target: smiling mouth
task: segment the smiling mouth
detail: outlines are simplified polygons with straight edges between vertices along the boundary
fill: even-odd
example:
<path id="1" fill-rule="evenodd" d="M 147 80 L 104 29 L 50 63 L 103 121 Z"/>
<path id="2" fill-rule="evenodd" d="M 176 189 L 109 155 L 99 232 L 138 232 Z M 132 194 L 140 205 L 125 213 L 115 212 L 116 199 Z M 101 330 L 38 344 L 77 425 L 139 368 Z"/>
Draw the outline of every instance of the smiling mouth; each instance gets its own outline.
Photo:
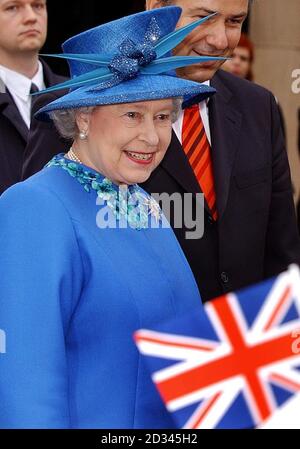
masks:
<path id="1" fill-rule="evenodd" d="M 143 163 L 146 164 L 152 162 L 152 161 L 154 157 L 154 153 L 141 153 L 135 152 L 125 151 L 126 155 L 132 160 L 139 163 Z"/>
<path id="2" fill-rule="evenodd" d="M 225 57 L 222 55 L 206 54 L 198 52 L 199 51 L 193 50 L 198 56 L 207 57 Z M 211 61 L 214 62 L 218 62 L 216 61 Z"/>
<path id="3" fill-rule="evenodd" d="M 32 30 L 28 30 L 22 33 L 21 34 L 21 35 L 34 34 L 40 34 L 40 31 L 33 29 Z"/>

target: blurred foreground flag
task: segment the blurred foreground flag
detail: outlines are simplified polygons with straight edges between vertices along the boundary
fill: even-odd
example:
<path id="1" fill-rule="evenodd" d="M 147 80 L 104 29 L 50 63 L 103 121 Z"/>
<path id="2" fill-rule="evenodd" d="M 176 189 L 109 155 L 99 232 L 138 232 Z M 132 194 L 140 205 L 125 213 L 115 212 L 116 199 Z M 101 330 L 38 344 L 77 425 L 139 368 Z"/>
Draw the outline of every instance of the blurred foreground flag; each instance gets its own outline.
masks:
<path id="1" fill-rule="evenodd" d="M 179 428 L 251 428 L 259 426 L 276 415 L 278 408 L 285 405 L 300 392 L 300 275 L 298 267 L 292 265 L 289 270 L 276 277 L 236 293 L 228 294 L 208 303 L 185 316 L 162 324 L 154 329 L 137 331 L 134 337 L 140 352 L 145 356 L 153 379 L 168 410 L 172 415 Z M 298 421 L 300 426 L 300 408 L 297 408 Z M 280 409 L 280 413 L 284 414 L 284 409 Z"/>

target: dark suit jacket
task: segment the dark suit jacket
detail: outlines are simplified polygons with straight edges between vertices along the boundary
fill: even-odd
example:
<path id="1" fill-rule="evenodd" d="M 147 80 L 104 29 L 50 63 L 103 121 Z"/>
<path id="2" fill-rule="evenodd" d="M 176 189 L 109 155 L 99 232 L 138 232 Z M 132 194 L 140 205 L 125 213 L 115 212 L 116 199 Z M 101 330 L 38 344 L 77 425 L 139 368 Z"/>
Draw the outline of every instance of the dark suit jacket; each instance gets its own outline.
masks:
<path id="1" fill-rule="evenodd" d="M 186 228 L 174 230 L 184 251 L 196 278 L 203 300 L 208 300 L 224 293 L 258 282 L 283 270 L 292 262 L 300 263 L 300 242 L 297 230 L 287 154 L 285 148 L 277 105 L 272 94 L 265 89 L 220 70 L 211 81 L 217 92 L 209 101 L 209 112 L 212 141 L 212 153 L 219 220 L 215 224 L 206 207 L 204 237 L 199 240 L 189 240 L 185 238 Z M 172 143 L 163 161 L 144 185 L 145 189 L 152 193 L 172 192 L 200 192 L 199 186 L 175 134 Z"/>
<path id="2" fill-rule="evenodd" d="M 186 228 L 174 230 L 193 271 L 204 301 L 222 294 L 259 281 L 282 271 L 292 262 L 300 263 L 300 243 L 297 231 L 291 185 L 289 166 L 281 129 L 278 108 L 272 94 L 265 89 L 247 81 L 241 80 L 223 71 L 219 71 L 212 80 L 212 84 L 217 90 L 217 94 L 209 100 L 210 125 L 212 138 L 212 150 L 219 219 L 215 224 L 206 207 L 205 212 L 205 234 L 200 240 L 189 240 L 185 238 Z M 187 159 L 174 133 L 171 144 L 163 161 L 143 186 L 149 193 L 200 193 L 200 189 Z M 31 142 L 31 157 L 25 165 L 25 177 L 39 170 L 56 153 L 67 150 L 70 144 L 61 142 L 50 124 L 40 124 L 46 136 L 37 138 L 40 128 L 35 129 L 36 140 Z M 40 146 L 38 138 L 44 141 Z"/>
<path id="3" fill-rule="evenodd" d="M 24 150 L 27 144 L 28 134 L 28 129 L 23 120 L 8 90 L 6 93 L 0 93 L 0 194 L 7 188 L 21 179 L 21 171 L 23 163 Z M 65 79 L 64 78 L 54 74 L 46 63 L 42 61 L 44 72 L 45 83 L 47 87 L 60 82 Z"/>
<path id="4" fill-rule="evenodd" d="M 22 168 L 21 179 L 24 180 L 31 176 L 44 167 L 55 154 L 67 152 L 70 147 L 72 142 L 63 139 L 59 134 L 51 120 L 43 122 L 33 118 L 29 132 L 28 141 L 24 153 L 23 166 Z M 61 90 L 42 94 L 44 95 L 37 96 L 34 104 L 32 110 L 33 115 L 40 109 L 47 104 L 54 101 L 66 92 Z"/>

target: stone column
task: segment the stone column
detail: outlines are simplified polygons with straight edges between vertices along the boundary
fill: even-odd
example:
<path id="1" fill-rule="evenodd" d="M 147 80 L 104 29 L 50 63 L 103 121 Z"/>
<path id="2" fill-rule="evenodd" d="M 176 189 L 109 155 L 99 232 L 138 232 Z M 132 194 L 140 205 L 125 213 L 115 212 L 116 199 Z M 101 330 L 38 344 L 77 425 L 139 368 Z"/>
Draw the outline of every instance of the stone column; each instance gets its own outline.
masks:
<path id="1" fill-rule="evenodd" d="M 255 82 L 266 87 L 274 93 L 282 108 L 286 124 L 288 153 L 291 167 L 293 181 L 295 188 L 295 200 L 298 196 L 300 189 L 300 165 L 298 153 L 298 110 L 300 106 L 300 0 L 255 0 L 251 12 L 249 34 L 255 46 L 255 59 L 254 68 Z"/>

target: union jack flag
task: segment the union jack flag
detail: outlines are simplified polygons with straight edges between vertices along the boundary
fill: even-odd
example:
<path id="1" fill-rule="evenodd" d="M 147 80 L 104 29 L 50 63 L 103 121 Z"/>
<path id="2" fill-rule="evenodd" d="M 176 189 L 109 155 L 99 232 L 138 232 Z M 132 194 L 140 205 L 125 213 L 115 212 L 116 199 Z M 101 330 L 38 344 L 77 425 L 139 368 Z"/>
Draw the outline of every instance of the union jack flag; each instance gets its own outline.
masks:
<path id="1" fill-rule="evenodd" d="M 236 293 L 228 294 L 208 303 L 184 317 L 165 323 L 153 330 L 140 330 L 136 332 L 134 338 L 141 353 L 147 357 L 152 377 L 168 410 L 173 416 L 178 427 L 191 429 L 214 428 L 254 428 L 272 415 L 277 409 L 300 390 L 300 351 L 295 350 L 294 338 L 300 330 L 300 275 L 298 267 L 292 265 L 289 270 L 274 278 Z"/>

